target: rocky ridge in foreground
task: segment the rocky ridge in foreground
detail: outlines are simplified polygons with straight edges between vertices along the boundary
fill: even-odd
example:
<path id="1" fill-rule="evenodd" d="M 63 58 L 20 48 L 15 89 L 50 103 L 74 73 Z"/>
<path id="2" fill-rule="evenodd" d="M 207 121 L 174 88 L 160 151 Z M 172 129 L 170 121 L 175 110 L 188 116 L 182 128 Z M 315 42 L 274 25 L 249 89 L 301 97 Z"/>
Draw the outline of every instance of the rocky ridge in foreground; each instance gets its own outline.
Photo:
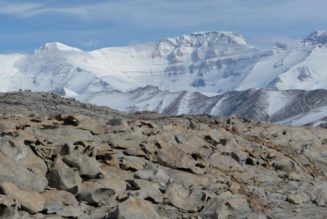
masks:
<path id="1" fill-rule="evenodd" d="M 292 127 L 254 122 L 243 119 L 205 116 L 183 116 L 167 117 L 151 113 L 142 113 L 131 115 L 123 114 L 108 108 L 84 104 L 47 93 L 14 92 L 0 95 L 0 145 L 0 218 L 123 218 L 127 219 L 148 218 L 200 218 L 204 219 L 219 218 L 322 218 L 326 216 L 327 196 L 326 163 L 327 147 L 327 129 L 307 127 Z"/>

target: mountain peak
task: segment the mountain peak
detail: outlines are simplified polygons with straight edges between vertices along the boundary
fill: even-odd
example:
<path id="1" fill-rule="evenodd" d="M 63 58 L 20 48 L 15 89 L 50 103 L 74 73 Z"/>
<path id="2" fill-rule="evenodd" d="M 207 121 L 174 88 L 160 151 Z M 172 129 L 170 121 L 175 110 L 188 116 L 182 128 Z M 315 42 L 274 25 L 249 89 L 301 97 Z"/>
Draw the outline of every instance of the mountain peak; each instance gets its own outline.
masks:
<path id="1" fill-rule="evenodd" d="M 49 42 L 51 43 L 46 43 L 36 51 L 52 51 L 50 50 L 55 51 L 76 51 L 80 52 L 81 50 L 77 48 L 71 47 L 62 43 L 58 42 Z"/>
<path id="2" fill-rule="evenodd" d="M 244 37 L 239 34 L 233 32 L 223 31 L 204 31 L 200 32 L 195 32 L 189 35 L 184 35 L 173 38 L 169 38 L 168 40 L 178 46 L 183 46 L 200 47 L 204 46 L 225 45 L 234 45 L 250 47 L 249 43 L 244 39 Z"/>
<path id="3" fill-rule="evenodd" d="M 310 42 L 314 44 L 318 44 L 327 45 L 327 31 L 313 31 L 311 34 L 304 39 L 304 42 Z"/>

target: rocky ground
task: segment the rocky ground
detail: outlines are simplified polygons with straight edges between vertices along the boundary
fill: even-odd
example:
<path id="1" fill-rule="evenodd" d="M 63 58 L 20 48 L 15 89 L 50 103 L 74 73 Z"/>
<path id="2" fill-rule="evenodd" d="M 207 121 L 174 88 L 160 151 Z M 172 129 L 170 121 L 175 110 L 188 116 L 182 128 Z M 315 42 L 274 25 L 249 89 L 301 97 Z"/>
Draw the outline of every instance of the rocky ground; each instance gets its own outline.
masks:
<path id="1" fill-rule="evenodd" d="M 325 174 L 327 169 L 327 130 L 320 128 L 282 126 L 249 121 L 244 119 L 203 116 L 186 116 L 166 117 L 151 113 L 143 113 L 132 115 L 123 114 L 107 108 L 83 104 L 51 94 L 41 93 L 18 92 L 14 93 L 0 94 L 0 218 L 77 218 L 138 219 L 181 218 L 208 219 L 241 218 L 255 219 L 274 218 L 327 218 L 327 182 Z"/>

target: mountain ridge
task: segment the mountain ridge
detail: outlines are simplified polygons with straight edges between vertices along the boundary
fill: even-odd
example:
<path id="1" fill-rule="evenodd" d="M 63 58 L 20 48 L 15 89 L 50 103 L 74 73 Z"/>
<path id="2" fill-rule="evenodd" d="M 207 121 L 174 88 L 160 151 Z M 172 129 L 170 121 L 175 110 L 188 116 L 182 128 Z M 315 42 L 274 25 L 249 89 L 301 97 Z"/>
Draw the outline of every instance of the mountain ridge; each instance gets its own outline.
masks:
<path id="1" fill-rule="evenodd" d="M 157 87 L 149 86 L 126 92 L 117 91 L 101 92 L 94 94 L 82 96 L 70 96 L 69 94 L 61 93 L 59 94 L 76 98 L 81 101 L 103 106 L 107 106 L 122 111 L 130 113 L 141 111 L 153 111 L 168 115 L 176 115 L 189 114 L 193 115 L 202 114 L 229 116 L 235 115 L 258 121 L 263 121 L 282 124 L 303 125 L 316 124 L 323 127 L 327 125 L 327 90 L 322 89 L 309 91 L 299 90 L 282 90 L 284 91 L 269 89 L 250 89 L 243 91 L 232 91 L 221 94 L 209 95 L 205 93 L 184 91 L 178 92 L 171 92 L 167 90 L 162 90 Z"/>
<path id="2" fill-rule="evenodd" d="M 231 32 L 215 31 L 207 31 L 160 40 L 156 42 L 123 47 L 112 47 L 89 51 L 85 51 L 57 42 L 46 44 L 30 54 L 12 54 L 0 55 L 0 91 L 5 92 L 26 89 L 34 91 L 52 91 L 72 95 L 78 99 L 87 101 L 87 97 L 102 93 L 110 93 L 110 95 L 115 91 L 132 95 L 137 89 L 151 85 L 161 90 L 167 90 L 170 100 L 176 99 L 176 92 L 188 91 L 192 95 L 197 92 L 202 93 L 210 93 L 214 96 L 219 93 L 242 91 L 246 95 L 247 89 L 306 90 L 312 90 L 323 89 L 327 87 L 327 62 L 327 48 L 324 42 L 327 35 L 325 31 L 314 31 L 301 41 L 291 46 L 280 44 L 270 49 L 260 50 L 251 45 L 239 34 Z M 188 106 L 186 97 L 183 104 L 172 107 L 183 111 L 181 106 Z M 282 104 L 288 101 L 283 101 L 283 95 L 276 95 L 276 100 Z M 157 92 L 143 90 L 150 93 L 143 95 L 148 98 Z M 110 105 L 110 99 L 103 99 L 105 105 Z M 134 106 L 129 106 L 137 109 L 138 103 Z M 206 110 L 198 110 L 199 114 Z M 152 96 L 154 101 L 156 96 Z M 209 97 L 204 97 L 205 101 Z"/>

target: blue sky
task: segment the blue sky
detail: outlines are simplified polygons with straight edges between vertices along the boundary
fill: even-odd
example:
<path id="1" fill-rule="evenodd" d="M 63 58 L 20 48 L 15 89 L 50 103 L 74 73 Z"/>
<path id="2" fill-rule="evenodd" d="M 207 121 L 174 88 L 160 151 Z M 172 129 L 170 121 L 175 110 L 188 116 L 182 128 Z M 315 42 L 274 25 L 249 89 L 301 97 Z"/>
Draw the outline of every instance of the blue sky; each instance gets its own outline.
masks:
<path id="1" fill-rule="evenodd" d="M 90 50 L 102 47 L 127 45 L 140 42 L 155 41 L 166 37 L 206 30 L 226 30 L 240 33 L 254 45 L 265 46 L 269 45 L 276 41 L 287 41 L 291 39 L 301 39 L 314 30 L 322 30 L 327 29 L 327 18 L 325 10 L 327 9 L 327 0 L 87 0 L 4 0 L 0 0 L 0 52 L 27 52 L 39 47 L 47 42 L 59 41 L 69 45 L 78 47 L 86 50 Z"/>

